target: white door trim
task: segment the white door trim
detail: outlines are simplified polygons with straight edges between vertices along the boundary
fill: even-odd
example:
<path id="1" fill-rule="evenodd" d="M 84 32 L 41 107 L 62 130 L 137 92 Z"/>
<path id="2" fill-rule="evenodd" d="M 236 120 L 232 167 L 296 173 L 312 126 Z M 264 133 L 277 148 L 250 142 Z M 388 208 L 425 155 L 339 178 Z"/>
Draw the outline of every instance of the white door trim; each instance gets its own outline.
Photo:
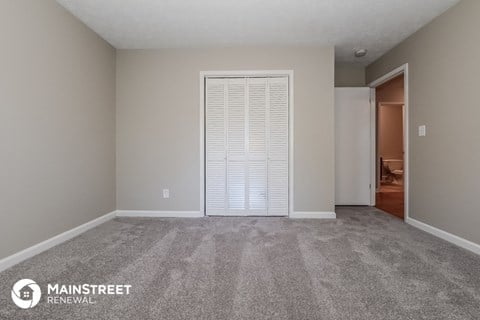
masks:
<path id="1" fill-rule="evenodd" d="M 480 245 L 473 242 L 450 233 L 427 224 L 412 218 L 408 218 L 405 222 L 417 228 L 433 235 L 444 240 L 470 251 L 476 254 L 480 255 Z"/>
<path id="2" fill-rule="evenodd" d="M 371 95 L 372 99 L 371 105 L 372 115 L 372 136 L 372 147 L 371 149 L 373 162 L 374 168 L 371 173 L 372 186 L 375 186 L 376 180 L 376 163 L 377 159 L 376 154 L 376 109 L 375 88 L 396 77 L 404 73 L 404 142 L 405 146 L 404 163 L 404 221 L 409 220 L 409 180 L 410 182 L 409 173 L 410 173 L 409 166 L 410 161 L 409 156 L 409 151 L 410 147 L 409 140 L 409 82 L 408 69 L 409 71 L 408 63 L 406 63 L 401 66 L 380 77 L 368 85 L 371 89 L 372 93 Z M 376 188 L 372 187 L 371 192 L 372 205 L 375 205 L 375 196 Z"/>
<path id="3" fill-rule="evenodd" d="M 377 140 L 376 127 L 376 91 L 373 87 L 370 90 L 370 135 L 371 139 L 370 150 L 370 157 L 371 161 L 370 172 L 371 177 L 370 178 L 370 206 L 376 206 L 377 178 L 377 159 L 376 144 Z"/>
<path id="4" fill-rule="evenodd" d="M 384 105 L 404 105 L 404 102 L 390 102 L 386 101 L 388 102 L 382 102 L 379 104 Z"/>
<path id="5" fill-rule="evenodd" d="M 292 212 L 289 217 L 295 219 L 336 219 L 336 213 L 334 212 L 313 212 L 307 211 L 309 212 L 305 212 L 295 211 L 297 212 Z"/>
<path id="6" fill-rule="evenodd" d="M 288 199 L 289 205 L 289 216 L 293 213 L 294 203 L 294 131 L 294 86 L 293 84 L 294 74 L 293 70 L 238 70 L 234 71 L 200 71 L 200 102 L 199 106 L 200 136 L 200 213 L 203 217 L 206 214 L 205 209 L 205 79 L 211 77 L 288 77 L 289 85 L 289 118 L 288 122 L 289 132 L 289 169 L 289 193 Z"/>

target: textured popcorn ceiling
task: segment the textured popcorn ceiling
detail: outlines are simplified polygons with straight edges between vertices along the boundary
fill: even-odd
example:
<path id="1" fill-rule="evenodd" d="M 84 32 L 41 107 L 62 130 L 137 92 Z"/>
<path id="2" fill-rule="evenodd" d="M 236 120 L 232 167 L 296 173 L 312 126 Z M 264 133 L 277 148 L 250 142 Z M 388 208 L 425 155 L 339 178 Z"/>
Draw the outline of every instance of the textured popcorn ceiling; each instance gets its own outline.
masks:
<path id="1" fill-rule="evenodd" d="M 115 47 L 123 49 L 154 48 L 189 48 L 194 47 L 276 45 L 335 45 L 337 61 L 350 62 L 355 60 L 367 65 L 459 1 L 457 0 L 56 0 L 63 6 Z M 360 59 L 353 57 L 354 48 L 365 48 L 369 50 L 368 56 Z"/>

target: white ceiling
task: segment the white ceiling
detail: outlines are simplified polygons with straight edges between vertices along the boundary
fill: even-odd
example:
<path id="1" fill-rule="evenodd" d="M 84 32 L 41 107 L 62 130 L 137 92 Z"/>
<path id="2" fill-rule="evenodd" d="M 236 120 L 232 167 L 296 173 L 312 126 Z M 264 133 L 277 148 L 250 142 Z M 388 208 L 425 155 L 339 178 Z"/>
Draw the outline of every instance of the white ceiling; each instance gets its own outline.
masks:
<path id="1" fill-rule="evenodd" d="M 115 47 L 120 49 L 159 48 L 180 48 L 226 46 L 271 45 L 335 45 L 337 61 L 346 62 L 358 61 L 366 65 L 373 61 L 437 16 L 458 2 L 460 0 L 56 0 L 63 6 Z M 353 57 L 354 48 L 365 48 L 370 51 L 366 57 L 359 59 Z"/>

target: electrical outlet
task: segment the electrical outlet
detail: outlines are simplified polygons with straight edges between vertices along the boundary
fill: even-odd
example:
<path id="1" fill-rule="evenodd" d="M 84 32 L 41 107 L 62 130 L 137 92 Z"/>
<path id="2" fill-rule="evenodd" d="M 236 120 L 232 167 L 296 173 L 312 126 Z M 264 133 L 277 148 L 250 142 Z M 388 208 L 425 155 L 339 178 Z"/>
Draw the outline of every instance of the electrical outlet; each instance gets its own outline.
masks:
<path id="1" fill-rule="evenodd" d="M 426 136 L 426 126 L 424 125 L 420 125 L 418 128 L 418 135 L 421 136 Z"/>
<path id="2" fill-rule="evenodd" d="M 163 189 L 163 198 L 169 198 L 169 189 Z"/>

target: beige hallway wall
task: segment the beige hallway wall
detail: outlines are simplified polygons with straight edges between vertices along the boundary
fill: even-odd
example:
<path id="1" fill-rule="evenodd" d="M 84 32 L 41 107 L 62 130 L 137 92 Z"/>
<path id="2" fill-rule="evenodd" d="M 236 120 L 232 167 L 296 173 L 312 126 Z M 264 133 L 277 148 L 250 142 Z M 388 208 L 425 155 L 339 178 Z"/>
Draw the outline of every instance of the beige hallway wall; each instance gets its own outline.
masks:
<path id="1" fill-rule="evenodd" d="M 53 0 L 20 0 L 16 1 L 0 1 L 0 38 L 2 42 L 0 53 L 0 231 L 0 259 L 114 210 L 115 202 L 115 50 L 92 31 L 68 13 Z"/>
<path id="2" fill-rule="evenodd" d="M 335 87 L 366 87 L 365 79 L 365 75 L 366 67 L 363 65 L 356 63 L 342 63 L 338 62 L 340 63 L 335 63 Z"/>
<path id="3" fill-rule="evenodd" d="M 213 49 L 145 50 L 118 50 L 117 55 L 117 208 L 123 210 L 159 210 L 200 211 L 200 183 L 199 100 L 200 94 L 199 71 L 224 70 L 262 70 L 271 69 L 294 70 L 294 95 L 295 103 L 294 127 L 295 147 L 294 156 L 295 192 L 295 211 L 334 211 L 334 49 L 329 48 L 235 48 Z M 162 188 L 170 188 L 170 199 L 162 199 Z"/>
<path id="4" fill-rule="evenodd" d="M 438 228 L 480 244 L 480 220 L 478 196 L 480 188 L 480 180 L 477 174 L 480 170 L 480 110 L 478 100 L 478 77 L 480 73 L 480 43 L 478 35 L 480 28 L 480 0 L 463 0 L 457 5 L 416 33 L 367 68 L 367 81 L 369 82 L 405 63 L 409 63 L 410 117 L 410 204 L 409 208 L 411 217 Z M 417 137 L 418 125 L 427 125 L 427 137 Z"/>

